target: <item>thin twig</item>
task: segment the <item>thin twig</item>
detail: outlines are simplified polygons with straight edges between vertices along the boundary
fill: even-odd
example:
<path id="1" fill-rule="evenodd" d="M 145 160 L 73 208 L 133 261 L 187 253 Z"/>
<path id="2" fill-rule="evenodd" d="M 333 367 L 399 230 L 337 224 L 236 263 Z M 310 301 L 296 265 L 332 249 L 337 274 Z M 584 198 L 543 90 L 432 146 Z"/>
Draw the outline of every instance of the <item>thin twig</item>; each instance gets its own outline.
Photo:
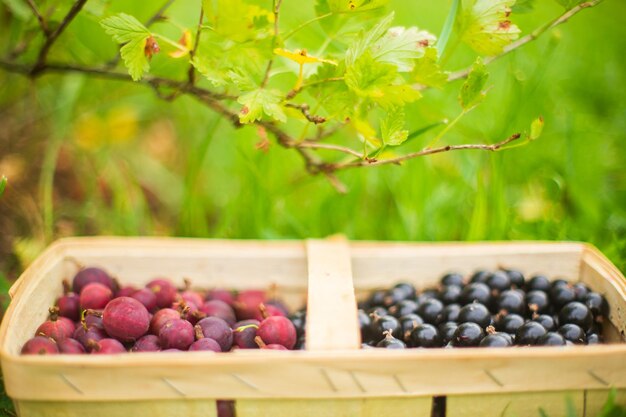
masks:
<path id="1" fill-rule="evenodd" d="M 348 147 L 345 147 L 340 145 L 323 143 L 307 141 L 298 142 L 295 146 L 300 148 L 323 149 L 332 150 L 340 152 L 354 156 L 358 158 L 362 158 L 363 153 L 354 150 Z"/>
<path id="2" fill-rule="evenodd" d="M 27 3 L 30 8 L 37 19 L 40 26 L 45 36 L 48 37 L 50 33 L 49 34 L 49 29 L 46 21 L 39 11 L 39 10 L 33 0 L 26 0 Z"/>
<path id="3" fill-rule="evenodd" d="M 189 52 L 190 62 L 192 62 L 197 51 L 202 30 L 202 24 L 204 16 L 204 10 L 201 5 L 200 15 L 193 47 Z M 195 68 L 193 64 L 190 64 L 188 71 L 188 79 L 190 84 L 193 85 L 195 82 Z"/>
<path id="4" fill-rule="evenodd" d="M 327 119 L 323 116 L 315 115 L 310 113 L 310 107 L 307 103 L 300 104 L 290 103 L 286 103 L 285 106 L 299 110 L 305 117 L 309 122 L 316 124 L 320 124 L 325 123 Z"/>
<path id="5" fill-rule="evenodd" d="M 604 0 L 593 0 L 582 3 L 568 10 L 563 14 L 545 25 L 536 29 L 531 33 L 504 47 L 502 53 L 485 59 L 485 64 L 488 64 L 533 41 L 546 32 L 566 22 L 572 17 L 586 8 L 590 8 L 596 6 Z M 470 74 L 471 67 L 451 73 L 448 78 L 448 82 L 465 78 Z"/>
<path id="6" fill-rule="evenodd" d="M 273 55 L 276 44 L 279 34 L 279 14 L 282 0 L 274 0 L 273 15 L 274 13 L 274 31 L 272 39 L 271 49 L 272 57 L 269 61 L 267 65 L 264 77 L 261 83 L 261 88 L 265 87 L 268 83 L 271 70 L 273 63 Z"/>
<path id="7" fill-rule="evenodd" d="M 475 149 L 473 150 L 497 151 L 506 145 L 520 138 L 521 134 L 517 133 L 500 142 L 493 144 L 474 144 L 452 145 L 448 145 L 435 148 L 427 148 L 420 151 L 404 155 L 396 158 L 380 160 L 364 160 L 335 164 L 330 165 L 328 169 L 335 171 L 348 168 L 378 166 L 392 164 L 400 164 L 401 162 L 423 156 L 446 152 L 453 151 Z"/>
<path id="8" fill-rule="evenodd" d="M 34 75 L 41 71 L 44 66 L 50 49 L 59 37 L 83 7 L 87 0 L 77 0 L 63 19 L 55 31 L 49 34 L 39 52 L 37 60 L 32 69 L 31 73 Z"/>

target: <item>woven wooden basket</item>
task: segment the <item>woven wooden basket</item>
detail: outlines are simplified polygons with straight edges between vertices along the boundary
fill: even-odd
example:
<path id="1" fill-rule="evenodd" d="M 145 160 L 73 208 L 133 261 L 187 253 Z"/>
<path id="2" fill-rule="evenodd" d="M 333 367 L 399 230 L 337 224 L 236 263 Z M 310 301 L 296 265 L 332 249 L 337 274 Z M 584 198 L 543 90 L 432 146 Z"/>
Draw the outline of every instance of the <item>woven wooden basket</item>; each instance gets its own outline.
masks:
<path id="1" fill-rule="evenodd" d="M 6 389 L 21 417 L 141 417 L 208 417 L 216 415 L 215 399 L 235 399 L 237 417 L 268 416 L 277 417 L 360 416 L 429 417 L 434 410 L 449 417 L 506 416 L 537 416 L 540 407 L 551 416 L 563 416 L 567 397 L 581 416 L 595 416 L 612 386 L 618 389 L 618 402 L 626 405 L 626 344 L 620 344 L 626 340 L 626 279 L 598 250 L 586 244 L 565 242 L 473 243 L 428 244 L 368 242 L 349 243 L 343 238 L 301 241 L 229 241 L 153 238 L 78 238 L 58 241 L 39 257 L 10 290 L 13 299 L 0 329 L 0 354 Z M 76 272 L 76 263 L 102 266 L 126 283 L 143 284 L 157 276 L 169 277 L 178 283 L 189 277 L 197 287 L 262 288 L 273 290 L 294 309 L 307 303 L 307 350 L 289 352 L 252 350 L 227 353 L 153 353 L 92 356 L 19 356 L 22 344 L 30 338 L 61 290 L 61 282 Z M 612 307 L 605 337 L 610 344 L 555 348 L 362 350 L 356 316 L 356 299 L 375 288 L 388 287 L 400 280 L 413 282 L 419 289 L 433 284 L 446 271 L 469 273 L 478 268 L 496 268 L 502 266 L 583 283 L 604 294 Z"/>

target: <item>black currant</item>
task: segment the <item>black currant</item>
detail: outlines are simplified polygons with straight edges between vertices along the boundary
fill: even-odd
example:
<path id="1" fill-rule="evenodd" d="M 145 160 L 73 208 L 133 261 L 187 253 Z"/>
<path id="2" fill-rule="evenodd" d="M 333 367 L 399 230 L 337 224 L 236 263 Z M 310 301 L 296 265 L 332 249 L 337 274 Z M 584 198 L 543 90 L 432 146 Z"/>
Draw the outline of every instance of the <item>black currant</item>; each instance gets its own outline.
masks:
<path id="1" fill-rule="evenodd" d="M 484 332 L 482 327 L 475 323 L 467 322 L 468 323 L 463 323 L 458 326 L 454 334 L 451 342 L 453 346 L 458 347 L 467 347 L 478 346 L 480 342 L 484 336 Z"/>
<path id="2" fill-rule="evenodd" d="M 602 338 L 599 334 L 593 333 L 587 335 L 587 344 L 589 345 L 593 345 L 602 343 Z"/>
<path id="3" fill-rule="evenodd" d="M 368 300 L 367 304 L 371 307 L 382 306 L 384 302 L 384 298 L 386 294 L 386 291 L 382 290 L 377 290 L 373 292 Z"/>
<path id="4" fill-rule="evenodd" d="M 557 324 L 553 317 L 550 315 L 544 314 L 540 314 L 542 315 L 537 315 L 531 320 L 540 324 L 549 332 L 553 332 L 557 330 Z"/>
<path id="5" fill-rule="evenodd" d="M 525 285 L 525 278 L 521 271 L 507 269 L 505 271 L 509 277 L 512 286 L 518 289 L 523 289 Z"/>
<path id="6" fill-rule="evenodd" d="M 548 296 L 544 291 L 538 290 L 532 290 L 527 292 L 525 298 L 526 305 L 529 313 L 535 313 L 539 314 L 546 313 L 550 312 L 550 300 Z"/>
<path id="7" fill-rule="evenodd" d="M 443 311 L 443 321 L 446 322 L 454 322 L 458 321 L 458 318 L 461 307 L 459 304 L 450 304 L 445 307 Z"/>
<path id="8" fill-rule="evenodd" d="M 404 292 L 405 294 L 405 299 L 408 298 L 415 298 L 416 294 L 416 290 L 413 284 L 405 282 L 400 282 L 394 286 L 394 289 L 398 289 Z"/>
<path id="9" fill-rule="evenodd" d="M 470 283 L 485 283 L 486 285 L 487 280 L 491 275 L 492 274 L 490 271 L 482 270 L 477 270 L 472 276 L 470 280 Z"/>
<path id="10" fill-rule="evenodd" d="M 442 341 L 437 328 L 430 324 L 425 323 L 418 326 L 410 333 L 411 347 L 433 348 L 442 346 Z"/>
<path id="11" fill-rule="evenodd" d="M 519 315 L 515 314 L 509 314 L 505 315 L 498 315 L 495 324 L 496 329 L 501 332 L 505 332 L 511 334 L 516 334 L 517 330 L 525 323 L 524 318 Z"/>
<path id="12" fill-rule="evenodd" d="M 461 298 L 462 304 L 468 304 L 476 301 L 480 303 L 485 305 L 489 305 L 491 300 L 491 293 L 490 289 L 486 284 L 482 283 L 471 283 L 464 287 L 462 291 Z"/>
<path id="13" fill-rule="evenodd" d="M 560 278 L 558 279 L 554 279 L 551 283 L 551 289 L 552 289 L 563 286 L 570 286 L 570 284 L 567 280 Z"/>
<path id="14" fill-rule="evenodd" d="M 540 346 L 566 346 L 566 340 L 561 334 L 554 332 L 548 332 L 542 336 L 538 339 L 536 344 Z"/>
<path id="15" fill-rule="evenodd" d="M 410 297 L 408 295 L 408 290 L 402 287 L 395 287 L 386 292 L 383 301 L 383 306 L 388 309 L 390 307 Z"/>
<path id="16" fill-rule="evenodd" d="M 567 304 L 575 300 L 576 296 L 574 289 L 570 286 L 566 284 L 562 284 L 553 287 L 550 291 L 550 299 L 552 303 L 557 309 L 557 311 Z"/>
<path id="17" fill-rule="evenodd" d="M 397 349 L 403 349 L 407 347 L 404 342 L 392 336 L 391 331 L 387 331 L 384 338 L 376 344 L 376 348 Z"/>
<path id="18" fill-rule="evenodd" d="M 516 333 L 515 340 L 517 345 L 536 345 L 539 338 L 547 333 L 546 329 L 540 324 L 536 322 L 530 321 L 525 323 L 518 329 Z"/>
<path id="19" fill-rule="evenodd" d="M 581 327 L 585 331 L 589 330 L 593 323 L 593 316 L 589 308 L 585 305 L 579 302 L 574 301 L 569 303 L 562 308 L 559 314 L 559 322 L 561 325 L 569 323 L 575 324 Z"/>
<path id="20" fill-rule="evenodd" d="M 392 306 L 388 308 L 389 313 L 396 317 L 400 317 L 408 314 L 412 314 L 416 313 L 418 306 L 416 302 L 410 299 L 405 299 Z"/>
<path id="21" fill-rule="evenodd" d="M 444 306 L 442 302 L 438 300 L 433 298 L 434 299 L 428 299 L 421 303 L 418 308 L 417 313 L 425 322 L 435 325 L 440 324 L 443 320 L 443 314 Z"/>
<path id="22" fill-rule="evenodd" d="M 456 303 L 460 300 L 462 289 L 460 286 L 453 285 L 448 286 L 444 286 L 440 291 L 438 297 L 445 305 Z"/>
<path id="23" fill-rule="evenodd" d="M 383 307 L 377 306 L 375 307 L 369 308 L 366 312 L 370 317 L 375 316 L 380 316 L 380 317 L 384 316 L 389 315 L 389 313 L 387 309 Z"/>
<path id="24" fill-rule="evenodd" d="M 416 300 L 418 304 L 419 305 L 423 303 L 424 301 L 437 298 L 439 293 L 437 290 L 433 289 L 424 290 L 421 294 L 417 295 Z"/>
<path id="25" fill-rule="evenodd" d="M 512 313 L 521 315 L 525 315 L 526 306 L 524 294 L 518 290 L 504 290 L 499 296 L 496 303 L 496 310 L 499 311 L 505 310 L 508 313 Z"/>
<path id="26" fill-rule="evenodd" d="M 511 288 L 511 281 L 508 275 L 503 271 L 497 271 L 487 278 L 486 283 L 490 288 L 498 293 L 506 290 Z"/>
<path id="27" fill-rule="evenodd" d="M 476 302 L 467 305 L 461 308 L 458 319 L 459 323 L 473 322 L 485 328 L 491 324 L 491 315 L 488 309 L 482 304 Z"/>
<path id="28" fill-rule="evenodd" d="M 584 298 L 584 303 L 591 311 L 596 317 L 606 317 L 608 314 L 608 304 L 605 298 L 600 294 L 596 292 L 589 292 Z"/>
<path id="29" fill-rule="evenodd" d="M 585 284 L 581 283 L 577 283 L 572 286 L 576 295 L 576 301 L 583 302 L 584 304 L 585 298 L 591 291 Z"/>
<path id="30" fill-rule="evenodd" d="M 489 334 L 482 339 L 479 344 L 480 347 L 508 347 L 512 345 L 511 339 L 506 337 L 501 333 L 492 333 L 494 334 Z"/>
<path id="31" fill-rule="evenodd" d="M 558 331 L 565 339 L 570 341 L 575 344 L 586 344 L 586 335 L 583 329 L 579 326 L 575 324 L 568 323 L 559 327 Z"/>
<path id="32" fill-rule="evenodd" d="M 409 314 L 399 318 L 400 323 L 402 330 L 403 340 L 408 343 L 408 338 L 412 330 L 419 325 L 423 323 L 423 319 L 419 315 L 415 314 Z"/>
<path id="33" fill-rule="evenodd" d="M 398 320 L 394 316 L 386 315 L 388 316 L 376 317 L 378 316 L 373 317 L 372 322 L 370 326 L 370 333 L 372 340 L 377 342 L 383 339 L 386 331 L 391 331 L 393 336 L 396 338 L 402 338 L 402 329 Z"/>
<path id="34" fill-rule="evenodd" d="M 464 283 L 464 279 L 462 275 L 458 273 L 448 273 L 442 277 L 440 281 L 443 286 L 449 286 L 453 285 L 461 287 Z"/>
<path id="35" fill-rule="evenodd" d="M 371 322 L 371 318 L 364 310 L 358 309 L 358 318 L 360 329 L 361 337 L 363 341 L 369 340 L 371 337 L 370 332 Z M 297 331 L 297 326 L 296 329 Z"/>
<path id="36" fill-rule="evenodd" d="M 531 278 L 528 282 L 526 287 L 526 291 L 530 291 L 537 290 L 547 292 L 549 291 L 551 287 L 549 279 L 545 276 L 541 275 L 538 275 Z"/>
<path id="37" fill-rule="evenodd" d="M 444 346 L 450 343 L 458 326 L 458 324 L 454 322 L 446 322 L 439 325 L 438 328 L 442 341 L 442 343 Z"/>

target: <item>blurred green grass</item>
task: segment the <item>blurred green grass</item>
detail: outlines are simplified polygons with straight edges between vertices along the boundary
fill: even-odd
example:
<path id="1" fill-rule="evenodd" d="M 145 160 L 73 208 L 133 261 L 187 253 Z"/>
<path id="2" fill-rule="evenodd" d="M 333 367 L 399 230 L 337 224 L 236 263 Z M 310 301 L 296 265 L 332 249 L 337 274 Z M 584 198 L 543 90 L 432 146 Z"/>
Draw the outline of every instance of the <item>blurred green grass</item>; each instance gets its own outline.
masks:
<path id="1" fill-rule="evenodd" d="M 445 240 L 553 239 L 590 241 L 600 247 L 621 269 L 626 269 L 626 116 L 626 76 L 624 15 L 626 3 L 607 0 L 533 43 L 492 64 L 488 100 L 468 116 L 444 139 L 451 143 L 500 140 L 514 132 L 525 130 L 532 119 L 542 114 L 547 122 L 543 138 L 529 146 L 494 154 L 471 152 L 441 154 L 395 166 L 354 170 L 340 174 L 350 193 L 340 196 L 323 178 L 307 176 L 296 154 L 273 145 L 267 154 L 254 148 L 259 136 L 254 128 L 235 130 L 208 110 L 186 97 L 169 104 L 157 99 L 150 89 L 118 82 L 97 80 L 78 75 L 48 75 L 34 83 L 0 71 L 0 173 L 9 176 L 9 186 L 0 203 L 0 271 L 12 280 L 49 240 L 64 235 L 103 234 L 126 235 L 165 235 L 234 238 L 301 238 L 343 233 L 352 239 Z M 88 14 L 78 18 L 53 54 L 88 64 L 108 59 L 115 54 L 115 45 L 94 26 L 99 18 Z M 441 2 L 395 0 L 390 7 L 397 11 L 396 24 L 417 25 L 438 34 L 448 8 Z M 457 114 L 456 92 L 452 90 L 425 92 L 425 98 L 412 106 L 409 124 L 413 129 Z M 517 23 L 527 32 L 563 11 L 555 2 L 536 2 L 536 12 L 518 17 Z M 286 0 L 281 23 L 287 28 L 311 15 L 313 9 Z M 128 11 L 146 19 L 157 7 L 113 1 L 109 11 Z M 312 51 L 325 41 L 322 31 L 315 25 L 304 35 L 293 38 Z M 192 25 L 196 18 L 188 6 L 176 3 L 172 12 L 181 23 Z M 471 62 L 471 53 L 461 48 L 450 62 L 449 69 L 462 68 Z M 3 43 L 14 39 L 17 23 L 5 14 L 6 29 L 0 33 Z M 157 55 L 153 69 L 167 73 L 172 65 Z M 423 147 L 432 136 L 426 136 L 410 146 Z"/>
<path id="2" fill-rule="evenodd" d="M 585 240 L 596 244 L 623 269 L 626 265 L 626 190 L 625 111 L 626 43 L 622 18 L 626 3 L 610 0 L 584 13 L 536 42 L 492 64 L 489 96 L 484 104 L 464 119 L 447 138 L 449 142 L 497 140 L 526 128 L 530 120 L 542 114 L 547 120 L 543 138 L 532 145 L 496 154 L 470 152 L 437 155 L 397 166 L 361 169 L 339 174 L 351 191 L 339 196 L 323 178 L 306 176 L 297 155 L 274 145 L 267 154 L 255 149 L 258 136 L 253 128 L 236 130 L 187 97 L 172 103 L 161 102 L 149 89 L 123 83 L 90 79 L 79 75 L 43 77 L 35 85 L 18 76 L 0 73 L 0 119 L 5 127 L 0 135 L 0 171 L 10 177 L 8 190 L 0 203 L 1 250 L 0 269 L 12 277 L 54 236 L 91 234 L 196 236 L 230 238 L 302 238 L 344 233 L 352 239 L 439 240 L 545 239 Z M 429 91 L 409 112 L 411 128 L 457 115 L 456 93 L 448 91 Z M 398 24 L 421 26 L 437 34 L 445 17 L 446 6 L 428 1 L 394 2 Z M 114 45 L 96 29 L 93 37 L 66 37 L 58 54 L 89 64 L 114 55 Z M 517 19 L 523 30 L 530 30 L 562 11 L 555 2 L 538 2 L 536 11 Z M 294 25 L 312 12 L 292 2 L 285 2 L 283 25 Z M 152 14 L 152 7 L 113 2 L 111 10 L 131 11 L 142 17 Z M 298 40 L 313 50 L 324 41 L 323 32 L 314 28 Z M 469 51 L 460 49 L 450 63 L 450 69 L 463 68 L 471 59 Z M 81 16 L 73 30 L 94 32 L 95 16 Z M 173 12 L 181 22 L 194 21 L 187 8 L 175 4 Z M 47 212 L 41 201 L 54 201 L 54 212 Z M 417 148 L 427 143 L 428 137 L 410 145 Z M 12 38 L 11 30 L 2 32 L 4 40 Z M 50 168 L 57 165 L 53 184 Z"/>

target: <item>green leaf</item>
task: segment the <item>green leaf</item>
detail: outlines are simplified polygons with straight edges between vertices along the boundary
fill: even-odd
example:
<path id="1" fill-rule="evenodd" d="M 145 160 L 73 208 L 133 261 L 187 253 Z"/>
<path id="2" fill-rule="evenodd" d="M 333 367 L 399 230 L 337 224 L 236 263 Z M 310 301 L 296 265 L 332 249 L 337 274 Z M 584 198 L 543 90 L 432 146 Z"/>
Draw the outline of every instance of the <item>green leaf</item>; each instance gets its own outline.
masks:
<path id="1" fill-rule="evenodd" d="M 421 97 L 421 94 L 411 86 L 406 84 L 395 85 L 393 84 L 397 78 L 397 71 L 395 66 L 393 65 L 375 61 L 368 52 L 362 56 L 351 66 L 347 70 L 345 74 L 345 84 L 358 96 L 367 99 L 385 108 L 400 105 L 414 101 Z"/>
<path id="2" fill-rule="evenodd" d="M 429 32 L 413 27 L 406 28 L 402 27 L 392 27 L 370 47 L 369 50 L 373 58 L 379 61 L 394 64 L 399 72 L 409 72 L 414 68 L 415 60 L 424 56 L 426 47 L 433 45 L 437 38 Z"/>
<path id="3" fill-rule="evenodd" d="M 530 130 L 529 139 L 530 141 L 538 139 L 541 135 L 543 130 L 544 125 L 544 121 L 543 117 L 540 117 L 532 121 Z"/>
<path id="4" fill-rule="evenodd" d="M 3 195 L 6 188 L 7 182 L 7 178 L 4 176 L 3 175 L 0 179 L 0 198 Z"/>
<path id="5" fill-rule="evenodd" d="M 575 404 L 571 397 L 568 396 L 566 399 L 566 417 L 578 417 Z"/>
<path id="6" fill-rule="evenodd" d="M 250 4 L 242 0 L 203 0 L 203 6 L 205 14 L 214 32 L 224 37 L 237 42 L 244 42 L 264 37 L 270 34 L 273 29 L 274 16 L 271 10 L 262 7 L 256 4 Z M 271 1 L 266 3 L 271 5 Z"/>
<path id="7" fill-rule="evenodd" d="M 504 47 L 519 37 L 520 29 L 510 21 L 511 8 L 516 0 L 462 0 L 462 13 L 460 13 L 457 23 L 460 39 L 467 44 L 479 54 L 492 56 L 501 53 Z"/>
<path id="8" fill-rule="evenodd" d="M 454 27 L 458 15 L 459 7 L 460 0 L 453 0 L 452 5 L 445 22 L 440 35 L 436 46 L 439 53 L 443 55 L 443 53 L 447 45 L 449 39 Z"/>
<path id="9" fill-rule="evenodd" d="M 350 13 L 366 11 L 375 9 L 380 8 L 386 5 L 391 0 L 328 0 L 328 5 L 330 10 L 334 13 Z"/>
<path id="10" fill-rule="evenodd" d="M 384 145 L 391 146 L 398 146 L 404 143 L 408 137 L 408 130 L 405 129 L 405 111 L 401 108 L 391 108 L 387 113 L 386 117 L 381 120 L 381 137 Z"/>
<path id="11" fill-rule="evenodd" d="M 346 118 L 351 117 L 355 109 L 355 105 L 358 101 L 358 97 L 347 87 L 346 83 L 342 81 L 330 82 L 319 82 L 319 81 L 337 77 L 343 77 L 345 73 L 345 66 L 342 62 L 338 66 L 324 64 L 318 67 L 317 72 L 306 81 L 314 83 L 311 88 L 313 96 L 318 98 L 318 104 L 328 112 L 328 118 L 334 118 L 342 120 Z"/>
<path id="12" fill-rule="evenodd" d="M 423 57 L 416 61 L 413 71 L 414 80 L 418 83 L 425 86 L 441 88 L 448 83 L 448 74 L 442 70 L 438 63 L 438 52 L 436 48 L 427 48 Z"/>
<path id="13" fill-rule="evenodd" d="M 227 74 L 223 71 L 218 68 L 210 59 L 204 56 L 195 56 L 191 62 L 198 72 L 201 74 L 210 82 L 216 87 L 226 86 L 227 82 Z"/>
<path id="14" fill-rule="evenodd" d="M 513 6 L 512 9 L 513 13 L 519 14 L 526 13 L 533 11 L 534 7 L 535 0 L 517 0 Z"/>
<path id="15" fill-rule="evenodd" d="M 150 66 L 145 51 L 146 43 L 151 34 L 149 30 L 134 17 L 123 13 L 121 13 L 102 20 L 100 23 L 107 33 L 117 42 L 124 45 L 120 48 L 120 53 L 126 67 L 133 80 L 137 81 L 141 79 L 144 73 L 148 71 Z"/>
<path id="16" fill-rule="evenodd" d="M 386 33 L 394 18 L 394 13 L 392 12 L 381 20 L 370 30 L 361 32 L 357 38 L 353 42 L 346 52 L 345 60 L 347 66 L 353 65 L 357 59 L 361 56 L 378 40 Z"/>
<path id="17" fill-rule="evenodd" d="M 484 88 L 488 78 L 488 74 L 486 71 L 486 66 L 479 57 L 474 63 L 468 76 L 461 88 L 459 96 L 459 101 L 464 110 L 467 111 L 479 104 L 484 100 L 485 95 Z"/>
<path id="18" fill-rule="evenodd" d="M 286 116 L 281 105 L 283 98 L 279 90 L 273 90 L 260 88 L 244 94 L 239 97 L 237 101 L 242 104 L 242 108 L 239 114 L 240 122 L 245 123 L 252 123 L 263 118 L 264 114 L 272 119 L 284 122 L 286 121 Z"/>

